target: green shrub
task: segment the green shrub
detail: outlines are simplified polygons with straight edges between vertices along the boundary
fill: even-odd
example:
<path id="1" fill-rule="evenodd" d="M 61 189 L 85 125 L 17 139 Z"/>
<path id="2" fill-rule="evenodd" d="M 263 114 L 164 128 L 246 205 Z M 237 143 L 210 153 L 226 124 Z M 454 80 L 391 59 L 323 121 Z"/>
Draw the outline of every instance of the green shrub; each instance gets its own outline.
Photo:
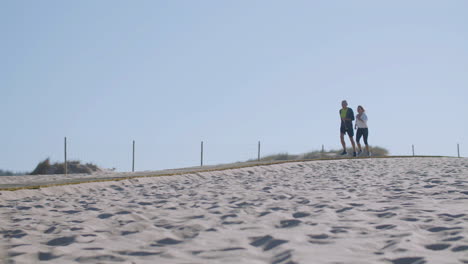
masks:
<path id="1" fill-rule="evenodd" d="M 48 157 L 47 159 L 39 163 L 36 167 L 31 174 L 32 175 L 58 174 L 65 174 L 65 163 L 57 163 L 51 164 L 50 160 Z M 91 163 L 81 164 L 80 161 L 73 160 L 67 162 L 67 173 L 70 174 L 92 174 L 90 173 L 101 171 L 101 169 L 96 165 Z"/>
<path id="2" fill-rule="evenodd" d="M 24 175 L 28 173 L 15 172 L 6 170 L 0 170 L 0 176 L 9 176 Z"/>
<path id="3" fill-rule="evenodd" d="M 38 163 L 38 164 L 35 169 L 31 172 L 31 175 L 50 174 L 48 173 L 46 173 L 50 170 L 51 166 L 50 159 L 48 158 L 43 161 Z M 53 174 L 52 172 L 51 174 Z"/>

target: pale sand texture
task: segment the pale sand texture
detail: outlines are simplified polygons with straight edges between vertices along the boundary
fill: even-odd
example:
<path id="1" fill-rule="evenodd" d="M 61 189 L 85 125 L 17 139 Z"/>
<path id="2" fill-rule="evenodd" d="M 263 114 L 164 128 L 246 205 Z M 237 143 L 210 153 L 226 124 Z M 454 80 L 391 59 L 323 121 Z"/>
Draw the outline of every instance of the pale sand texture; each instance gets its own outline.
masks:
<path id="1" fill-rule="evenodd" d="M 113 182 L 93 183 L 45 188 L 36 190 L 0 191 L 0 256 L 4 263 L 326 263 L 384 263 L 407 264 L 438 263 L 468 263 L 468 159 L 446 158 L 394 158 L 390 159 L 377 159 L 298 162 L 211 172 L 203 172 L 174 176 L 142 178 Z"/>

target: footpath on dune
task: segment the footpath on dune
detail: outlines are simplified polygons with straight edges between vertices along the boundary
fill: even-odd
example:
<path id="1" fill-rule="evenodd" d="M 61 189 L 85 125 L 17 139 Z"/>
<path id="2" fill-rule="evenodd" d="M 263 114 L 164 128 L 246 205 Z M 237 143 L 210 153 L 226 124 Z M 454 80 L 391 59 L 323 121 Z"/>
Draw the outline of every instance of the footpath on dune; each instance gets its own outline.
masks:
<path id="1" fill-rule="evenodd" d="M 286 163 L 294 163 L 312 161 L 335 160 L 352 160 L 384 158 L 419 158 L 424 157 L 428 158 L 441 157 L 443 156 L 384 156 L 380 157 L 364 157 L 354 158 L 342 157 L 324 158 L 309 160 L 295 160 L 273 161 L 265 161 L 243 162 L 227 164 L 213 165 L 192 167 L 154 171 L 124 172 L 101 172 L 93 174 L 70 174 L 66 175 L 62 174 L 46 175 L 32 175 L 4 176 L 0 177 L 0 191 L 12 191 L 24 189 L 34 189 L 65 185 L 87 183 L 93 182 L 116 181 L 145 177 L 153 177 L 168 176 L 195 173 L 244 168 L 256 166 L 265 166 Z"/>

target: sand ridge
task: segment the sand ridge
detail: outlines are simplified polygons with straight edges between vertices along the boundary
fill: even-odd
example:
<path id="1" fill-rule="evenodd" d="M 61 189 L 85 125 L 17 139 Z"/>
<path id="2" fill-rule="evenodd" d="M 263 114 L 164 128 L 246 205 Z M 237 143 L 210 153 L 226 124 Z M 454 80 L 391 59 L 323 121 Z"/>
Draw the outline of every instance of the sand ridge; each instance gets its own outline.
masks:
<path id="1" fill-rule="evenodd" d="M 286 163 L 219 171 L 202 172 L 166 177 L 139 178 L 113 182 L 105 182 L 53 187 L 35 190 L 0 191 L 0 202 L 2 247 L 0 254 L 7 263 L 282 263 L 393 263 L 397 264 L 444 263 L 468 263 L 468 160 L 451 158 L 396 158 L 392 159 L 341 160 Z"/>

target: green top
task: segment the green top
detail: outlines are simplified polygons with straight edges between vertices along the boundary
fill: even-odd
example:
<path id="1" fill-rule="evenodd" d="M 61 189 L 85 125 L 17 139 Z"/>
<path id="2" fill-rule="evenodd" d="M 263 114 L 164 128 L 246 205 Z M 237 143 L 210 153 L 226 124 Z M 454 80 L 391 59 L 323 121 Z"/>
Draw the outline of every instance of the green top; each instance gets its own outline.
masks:
<path id="1" fill-rule="evenodd" d="M 347 112 L 348 108 L 344 108 L 346 109 L 341 109 L 340 114 L 341 114 L 341 118 L 345 119 L 347 115 Z"/>

